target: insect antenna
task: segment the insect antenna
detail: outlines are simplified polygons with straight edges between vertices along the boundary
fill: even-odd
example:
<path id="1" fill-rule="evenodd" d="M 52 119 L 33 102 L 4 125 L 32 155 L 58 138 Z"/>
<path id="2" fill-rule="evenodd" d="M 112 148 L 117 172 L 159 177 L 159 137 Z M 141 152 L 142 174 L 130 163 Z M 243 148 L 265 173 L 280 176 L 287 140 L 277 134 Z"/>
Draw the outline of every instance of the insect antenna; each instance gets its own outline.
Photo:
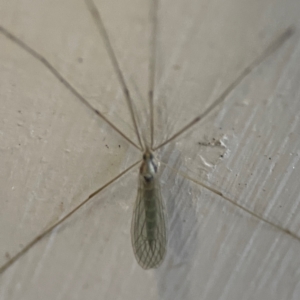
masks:
<path id="1" fill-rule="evenodd" d="M 158 19 L 157 17 L 158 5 L 158 1 L 156 0 L 152 0 L 151 4 L 152 2 L 150 13 L 150 19 L 152 30 L 151 29 L 150 42 L 150 46 L 149 73 L 149 85 L 148 98 L 150 110 L 150 147 L 152 150 L 154 143 L 154 95 L 155 83 L 156 61 L 157 36 L 158 29 L 157 31 L 157 28 Z"/>
<path id="2" fill-rule="evenodd" d="M 85 0 L 86 5 L 95 23 L 99 33 L 104 43 L 107 53 L 108 54 L 113 67 L 117 75 L 120 84 L 124 94 L 130 113 L 133 123 L 135 131 L 137 137 L 142 151 L 145 150 L 144 149 L 140 133 L 139 132 L 137 123 L 134 112 L 132 99 L 123 74 L 110 41 L 109 36 L 103 22 L 99 11 L 92 0 Z"/>
<path id="3" fill-rule="evenodd" d="M 132 102 L 132 105 L 134 113 L 136 117 L 137 124 L 139 124 L 140 132 L 142 141 L 144 146 L 144 150 L 149 149 L 153 150 L 149 147 L 149 141 L 148 143 L 147 136 L 146 132 L 148 128 L 146 125 L 143 129 L 143 123 L 138 112 L 137 108 L 134 104 L 134 102 Z M 131 84 L 132 84 L 134 91 L 137 96 L 141 101 L 142 105 L 143 104 L 145 104 L 146 102 L 135 81 L 130 76 L 129 79 Z M 143 105 L 143 109 L 144 107 L 146 111 L 147 109 L 148 108 L 144 105 Z"/>

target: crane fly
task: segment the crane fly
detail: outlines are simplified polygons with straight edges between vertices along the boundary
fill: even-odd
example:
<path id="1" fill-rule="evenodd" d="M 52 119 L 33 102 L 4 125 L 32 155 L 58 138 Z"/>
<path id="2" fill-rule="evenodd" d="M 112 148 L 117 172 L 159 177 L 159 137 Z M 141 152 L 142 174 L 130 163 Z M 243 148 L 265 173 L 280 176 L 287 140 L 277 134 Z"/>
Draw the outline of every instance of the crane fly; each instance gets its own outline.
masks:
<path id="1" fill-rule="evenodd" d="M 182 135 L 199 122 L 224 101 L 227 97 L 244 79 L 248 75 L 269 56 L 277 50 L 293 33 L 293 29 L 289 28 L 284 31 L 250 64 L 236 78 L 204 111 L 169 138 L 159 145 L 154 146 L 154 103 L 156 56 L 155 58 L 156 43 L 158 0 L 152 0 L 151 11 L 151 28 L 149 70 L 149 83 L 148 98 L 150 121 L 150 142 L 140 134 L 131 95 L 117 59 L 108 34 L 99 12 L 92 0 L 85 0 L 86 6 L 92 17 L 102 39 L 111 63 L 123 92 L 130 113 L 138 143 L 137 145 L 100 112 L 91 105 L 46 59 L 4 27 L 0 26 L 0 32 L 46 67 L 74 96 L 102 119 L 128 142 L 142 152 L 142 159 L 132 165 L 93 193 L 67 214 L 58 221 L 35 238 L 16 254 L 0 267 L 0 273 L 2 273 L 39 241 L 50 233 L 90 200 L 97 194 L 137 165 L 140 164 L 137 196 L 134 208 L 131 227 L 131 235 L 133 251 L 139 265 L 144 269 L 157 268 L 163 261 L 166 254 L 167 244 L 167 236 L 166 213 L 158 176 L 158 163 L 155 157 L 155 151 L 165 146 Z M 216 190 L 187 176 L 186 177 L 235 205 L 260 220 L 290 235 L 299 241 L 299 237 L 288 230 L 267 220 L 244 207 L 234 202 Z"/>

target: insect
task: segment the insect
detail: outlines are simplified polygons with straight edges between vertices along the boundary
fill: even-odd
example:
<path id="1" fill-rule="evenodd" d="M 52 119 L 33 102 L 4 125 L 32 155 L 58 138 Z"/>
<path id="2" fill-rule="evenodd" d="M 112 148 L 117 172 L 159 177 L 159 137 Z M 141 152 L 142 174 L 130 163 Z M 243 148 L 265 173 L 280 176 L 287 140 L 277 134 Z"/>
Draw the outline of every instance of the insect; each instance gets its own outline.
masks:
<path id="1" fill-rule="evenodd" d="M 221 95 L 200 115 L 189 122 L 181 129 L 176 133 L 158 146 L 154 146 L 153 139 L 154 141 L 153 130 L 154 125 L 153 118 L 153 105 L 155 60 L 154 51 L 152 51 L 152 58 L 150 64 L 150 81 L 149 96 L 151 140 L 149 143 L 145 138 L 142 139 L 139 132 L 133 105 L 129 91 L 110 42 L 108 35 L 99 13 L 91 0 L 86 2 L 99 31 L 111 60 L 125 96 L 138 140 L 140 145 L 135 144 L 124 134 L 98 110 L 94 109 L 57 71 L 47 60 L 4 28 L 0 27 L 1 33 L 14 42 L 42 63 L 54 76 L 60 80 L 71 93 L 100 117 L 125 139 L 137 148 L 143 153 L 142 162 L 139 175 L 139 187 L 132 220 L 132 228 L 131 232 L 133 249 L 138 262 L 144 269 L 155 268 L 161 264 L 166 254 L 167 242 L 167 229 L 163 201 L 161 196 L 159 180 L 157 173 L 157 165 L 154 155 L 155 151 L 161 148 L 182 135 L 205 117 L 225 100 L 232 90 L 256 67 L 266 58 L 278 49 L 291 35 L 293 31 L 289 29 L 285 31 L 255 60 L 251 63 Z M 110 184 L 133 168 L 137 163 L 130 167 L 99 189 L 93 193 L 79 205 L 57 222 L 39 235 L 14 256 L 5 264 L 0 269 L 0 273 L 5 270 L 40 240 L 52 231 L 92 198 Z M 264 220 L 266 222 L 291 235 L 298 239 L 298 237 L 274 224 Z M 239 206 L 243 210 L 262 220 L 263 219 L 249 210 Z M 211 191 L 219 195 L 223 196 L 221 193 L 207 186 L 203 185 Z M 153 10 L 153 19 L 155 19 L 156 3 L 154 1 Z M 152 39 L 155 35 L 156 26 L 153 26 Z M 153 39 L 152 47 L 155 49 L 155 39 Z"/>

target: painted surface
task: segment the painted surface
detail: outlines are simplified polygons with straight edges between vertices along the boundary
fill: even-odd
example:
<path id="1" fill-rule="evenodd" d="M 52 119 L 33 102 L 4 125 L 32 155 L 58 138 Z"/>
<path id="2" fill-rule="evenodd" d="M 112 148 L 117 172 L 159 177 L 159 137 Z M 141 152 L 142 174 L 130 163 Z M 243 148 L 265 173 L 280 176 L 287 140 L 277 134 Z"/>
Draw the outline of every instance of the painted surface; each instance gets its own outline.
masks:
<path id="1" fill-rule="evenodd" d="M 159 151 L 158 159 L 219 191 L 229 198 L 266 219 L 300 236 L 299 160 L 300 156 L 299 91 L 300 74 L 299 1 L 191 0 L 159 0 L 158 25 L 157 70 L 155 96 L 155 141 L 157 145 L 203 111 L 274 38 L 290 25 L 295 25 L 296 33 L 285 45 L 250 74 L 210 116 L 181 138 Z M 164 262 L 158 270 L 143 271 L 136 262 L 131 248 L 130 227 L 133 205 L 137 194 L 138 168 L 113 183 L 50 235 L 41 241 L 0 276 L 0 299 L 173 299 L 231 299 L 277 299 L 300 299 L 300 241 L 251 216 L 212 192 L 173 172 L 161 164 L 161 185 L 168 212 L 168 251 Z M 67 213 L 94 191 L 109 181 L 141 157 L 139 152 L 84 106 L 42 65 L 0 34 L 0 195 L 0 266 L 42 231 Z M 132 139 L 136 141 L 129 113 L 116 77 L 102 43 L 83 1 L 77 0 L 0 0 L 0 25 L 5 27 L 41 54 L 95 107 L 100 110 Z M 95 1 L 102 14 L 123 72 L 134 97 L 135 106 L 146 132 L 149 43 L 149 0 L 102 1 Z"/>

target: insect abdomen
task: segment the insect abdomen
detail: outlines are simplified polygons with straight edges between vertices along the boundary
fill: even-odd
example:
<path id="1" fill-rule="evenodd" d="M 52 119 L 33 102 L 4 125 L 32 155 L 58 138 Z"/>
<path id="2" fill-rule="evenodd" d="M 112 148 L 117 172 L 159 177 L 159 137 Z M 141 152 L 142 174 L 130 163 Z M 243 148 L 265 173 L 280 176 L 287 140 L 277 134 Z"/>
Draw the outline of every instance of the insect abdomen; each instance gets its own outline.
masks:
<path id="1" fill-rule="evenodd" d="M 132 244 L 135 256 L 141 267 L 145 269 L 157 268 L 162 262 L 166 252 L 166 246 L 167 242 L 165 220 L 165 213 L 163 201 L 161 196 L 159 183 L 154 176 L 148 176 L 142 175 L 139 179 L 139 186 L 137 198 L 134 209 L 131 230 Z"/>
<path id="2" fill-rule="evenodd" d="M 147 239 L 151 248 L 151 245 L 156 238 L 157 220 L 157 211 L 155 195 L 155 189 L 146 189 L 145 192 L 144 202 L 145 208 L 145 215 Z"/>

